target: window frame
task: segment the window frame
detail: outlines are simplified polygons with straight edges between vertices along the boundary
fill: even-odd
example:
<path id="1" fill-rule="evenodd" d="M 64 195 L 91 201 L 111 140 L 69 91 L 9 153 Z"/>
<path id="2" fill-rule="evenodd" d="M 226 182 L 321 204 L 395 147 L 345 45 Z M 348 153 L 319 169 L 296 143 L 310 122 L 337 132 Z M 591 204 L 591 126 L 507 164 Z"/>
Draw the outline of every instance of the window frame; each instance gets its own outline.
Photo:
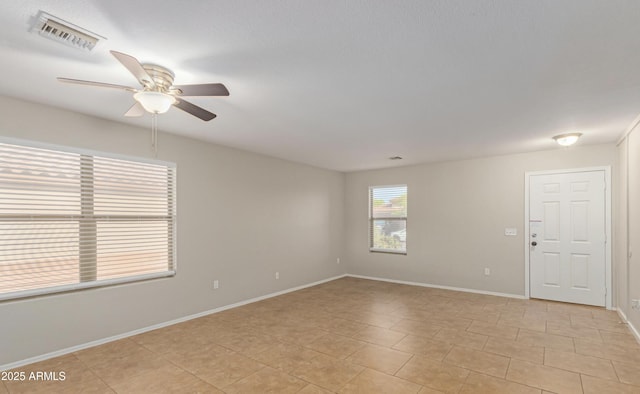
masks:
<path id="1" fill-rule="evenodd" d="M 408 184 L 396 184 L 394 185 L 385 185 L 369 186 L 368 191 L 368 212 L 369 220 L 368 239 L 369 252 L 374 253 L 385 253 L 399 255 L 407 255 L 407 238 L 406 234 L 408 221 Z M 373 191 L 377 189 L 394 188 L 399 188 L 404 187 L 407 198 L 407 205 L 405 213 L 405 216 L 401 217 L 395 216 L 382 216 L 374 217 L 373 210 Z M 378 220 L 393 221 L 404 221 L 405 236 L 404 249 L 397 249 L 375 248 L 374 245 L 374 235 L 375 227 L 374 223 Z"/>
<path id="2" fill-rule="evenodd" d="M 81 211 L 79 215 L 59 215 L 61 219 L 65 219 L 64 223 L 78 222 L 78 250 L 85 248 L 91 248 L 95 252 L 98 242 L 96 225 L 104 217 L 115 217 L 119 215 L 92 215 L 94 195 L 87 199 L 86 195 L 87 187 L 93 189 L 93 183 L 89 186 L 85 185 L 87 175 L 86 168 L 91 168 L 91 176 L 93 176 L 93 161 L 95 157 L 110 159 L 131 163 L 148 164 L 167 168 L 167 215 L 131 215 L 131 219 L 150 218 L 158 220 L 166 220 L 170 229 L 167 233 L 167 271 L 134 274 L 120 277 L 97 280 L 98 259 L 97 254 L 93 261 L 93 266 L 87 266 L 85 254 L 78 253 L 78 281 L 70 284 L 66 284 L 0 293 L 0 301 L 11 300 L 107 286 L 144 281 L 152 279 L 171 277 L 176 275 L 177 271 L 177 164 L 172 162 L 87 149 L 0 136 L 0 143 L 37 149 L 42 149 L 60 153 L 67 153 L 79 155 L 80 163 L 84 161 L 84 165 L 79 165 Z M 87 244 L 80 241 L 88 233 L 96 233 L 96 238 Z M 14 218 L 35 218 L 33 214 L 15 214 Z M 94 222 L 84 223 L 83 219 L 90 216 Z M 82 230 L 81 227 L 89 225 L 88 229 Z M 92 162 L 90 166 L 86 166 L 88 160 Z M 0 215 L 0 223 L 4 220 Z"/>

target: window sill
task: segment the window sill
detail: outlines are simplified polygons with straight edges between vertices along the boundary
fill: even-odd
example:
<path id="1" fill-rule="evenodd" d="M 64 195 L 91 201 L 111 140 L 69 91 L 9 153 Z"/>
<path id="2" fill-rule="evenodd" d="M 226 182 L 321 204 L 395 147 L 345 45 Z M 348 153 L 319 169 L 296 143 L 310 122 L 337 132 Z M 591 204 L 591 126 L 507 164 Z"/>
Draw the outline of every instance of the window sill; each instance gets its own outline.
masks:
<path id="1" fill-rule="evenodd" d="M 407 255 L 407 251 L 405 250 L 399 250 L 379 249 L 375 249 L 371 248 L 368 250 L 372 253 L 383 253 L 390 254 L 403 255 Z"/>

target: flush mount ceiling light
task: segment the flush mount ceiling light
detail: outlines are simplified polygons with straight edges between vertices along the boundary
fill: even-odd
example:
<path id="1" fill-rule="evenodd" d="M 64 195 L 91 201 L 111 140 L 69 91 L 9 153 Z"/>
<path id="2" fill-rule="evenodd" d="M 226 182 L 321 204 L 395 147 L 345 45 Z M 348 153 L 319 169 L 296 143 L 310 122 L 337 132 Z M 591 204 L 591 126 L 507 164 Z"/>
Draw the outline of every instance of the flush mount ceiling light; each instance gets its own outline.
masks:
<path id="1" fill-rule="evenodd" d="M 574 144 L 575 144 L 582 134 L 580 133 L 566 133 L 568 134 L 563 134 L 555 136 L 553 138 L 559 145 L 564 146 L 570 146 Z"/>
<path id="2" fill-rule="evenodd" d="M 160 92 L 148 91 L 141 91 L 134 94 L 133 96 L 136 101 L 139 102 L 146 111 L 155 114 L 162 114 L 167 112 L 170 108 L 176 101 L 176 98 L 172 95 Z"/>

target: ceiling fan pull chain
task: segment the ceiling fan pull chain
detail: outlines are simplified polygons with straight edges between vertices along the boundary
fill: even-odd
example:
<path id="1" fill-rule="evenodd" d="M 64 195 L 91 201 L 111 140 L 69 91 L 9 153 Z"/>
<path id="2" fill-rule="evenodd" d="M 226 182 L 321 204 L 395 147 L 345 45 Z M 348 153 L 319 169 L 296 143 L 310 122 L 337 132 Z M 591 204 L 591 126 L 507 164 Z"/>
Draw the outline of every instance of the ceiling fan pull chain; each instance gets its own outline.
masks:
<path id="1" fill-rule="evenodd" d="M 154 157 L 157 158 L 158 147 L 157 146 L 157 114 L 153 112 L 152 117 L 152 123 L 151 138 L 151 142 L 154 152 Z"/>

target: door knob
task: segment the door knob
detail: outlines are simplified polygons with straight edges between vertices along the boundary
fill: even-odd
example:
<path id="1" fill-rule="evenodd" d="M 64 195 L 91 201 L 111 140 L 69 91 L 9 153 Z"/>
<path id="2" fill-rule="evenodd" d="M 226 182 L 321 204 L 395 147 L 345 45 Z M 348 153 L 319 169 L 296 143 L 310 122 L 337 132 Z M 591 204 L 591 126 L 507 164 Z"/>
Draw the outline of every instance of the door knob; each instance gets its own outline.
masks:
<path id="1" fill-rule="evenodd" d="M 531 242 L 531 244 L 532 246 L 536 246 L 538 244 L 536 243 L 538 242 L 535 241 Z"/>

